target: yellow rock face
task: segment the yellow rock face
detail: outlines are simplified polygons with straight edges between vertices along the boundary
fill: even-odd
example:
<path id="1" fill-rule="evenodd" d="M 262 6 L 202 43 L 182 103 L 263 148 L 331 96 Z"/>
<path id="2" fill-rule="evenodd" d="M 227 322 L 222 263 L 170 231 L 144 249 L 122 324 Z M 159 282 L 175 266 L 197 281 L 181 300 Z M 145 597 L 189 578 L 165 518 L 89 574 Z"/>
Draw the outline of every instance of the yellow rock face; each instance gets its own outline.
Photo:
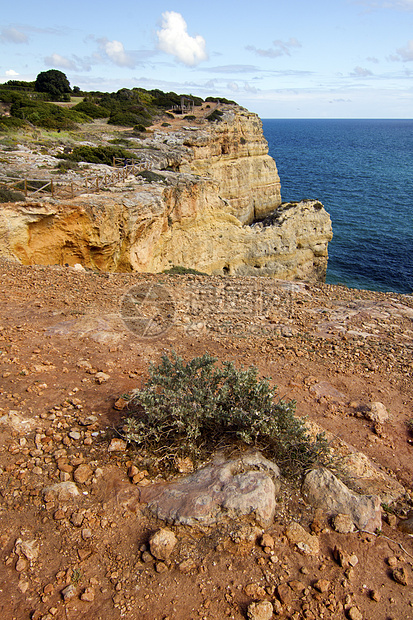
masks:
<path id="1" fill-rule="evenodd" d="M 20 261 L 25 264 L 81 264 L 85 267 L 107 271 L 159 272 L 174 265 L 193 268 L 211 274 L 266 275 L 286 279 L 322 280 L 325 276 L 328 255 L 327 248 L 332 235 L 330 218 L 319 201 L 308 201 L 281 205 L 279 178 L 275 163 L 267 154 L 267 144 L 263 136 L 261 123 L 257 116 L 235 106 L 225 106 L 223 120 L 187 132 L 184 144 L 189 155 L 180 161 L 178 172 L 163 172 L 167 182 L 138 184 L 133 180 L 109 193 L 89 194 L 65 201 L 50 200 L 39 203 L 28 202 L 4 205 L 0 213 L 0 254 Z"/>

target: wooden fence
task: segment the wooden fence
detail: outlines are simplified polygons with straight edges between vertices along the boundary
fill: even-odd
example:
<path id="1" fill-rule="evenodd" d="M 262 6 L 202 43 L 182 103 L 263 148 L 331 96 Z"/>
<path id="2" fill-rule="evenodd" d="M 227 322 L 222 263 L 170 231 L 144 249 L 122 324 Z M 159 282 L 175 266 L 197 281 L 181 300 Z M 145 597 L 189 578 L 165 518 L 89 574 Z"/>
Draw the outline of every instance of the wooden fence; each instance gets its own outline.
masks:
<path id="1" fill-rule="evenodd" d="M 51 179 L 33 179 L 6 177 L 0 177 L 0 185 L 6 186 L 8 189 L 22 192 L 27 197 L 32 196 L 50 195 L 57 198 L 73 198 L 78 195 L 100 191 L 106 188 L 125 181 L 131 174 L 136 175 L 145 170 L 150 170 L 153 166 L 149 163 L 137 162 L 131 159 L 126 160 L 119 158 L 114 158 L 112 171 L 101 176 L 95 175 L 92 177 L 84 177 L 80 180 L 73 182 L 61 182 Z"/>

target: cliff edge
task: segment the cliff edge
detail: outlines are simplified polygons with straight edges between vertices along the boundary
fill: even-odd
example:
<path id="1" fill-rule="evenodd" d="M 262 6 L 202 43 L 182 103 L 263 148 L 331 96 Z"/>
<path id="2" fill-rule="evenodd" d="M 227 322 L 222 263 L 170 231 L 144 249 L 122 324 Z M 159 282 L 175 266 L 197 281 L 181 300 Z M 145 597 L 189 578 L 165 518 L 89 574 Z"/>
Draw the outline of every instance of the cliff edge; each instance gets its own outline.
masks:
<path id="1" fill-rule="evenodd" d="M 151 169 L 144 174 L 131 174 L 121 181 L 106 187 L 102 179 L 101 191 L 81 194 L 70 199 L 44 197 L 34 200 L 29 196 L 24 203 L 5 204 L 0 215 L 1 256 L 17 259 L 25 265 L 81 263 L 84 267 L 106 271 L 160 272 L 174 265 L 197 269 L 209 274 L 264 275 L 293 280 L 323 281 L 326 272 L 328 256 L 327 248 L 332 236 L 331 220 L 321 203 L 315 200 L 281 204 L 280 181 L 275 162 L 268 154 L 268 145 L 263 135 L 261 122 L 257 115 L 235 105 L 219 105 L 220 116 L 213 123 L 206 119 L 211 110 L 201 109 L 195 117 L 174 119 L 155 126 L 147 134 L 129 140 L 142 167 Z M 8 165 L 45 178 L 58 163 L 59 147 L 51 150 L 39 163 L 40 153 L 26 147 L 6 152 Z M 86 174 L 105 179 L 110 168 L 102 165 L 88 165 L 75 172 L 70 170 L 55 182 L 55 188 L 60 183 L 82 182 Z M 94 138 L 99 145 L 110 141 L 107 125 L 104 132 Z"/>

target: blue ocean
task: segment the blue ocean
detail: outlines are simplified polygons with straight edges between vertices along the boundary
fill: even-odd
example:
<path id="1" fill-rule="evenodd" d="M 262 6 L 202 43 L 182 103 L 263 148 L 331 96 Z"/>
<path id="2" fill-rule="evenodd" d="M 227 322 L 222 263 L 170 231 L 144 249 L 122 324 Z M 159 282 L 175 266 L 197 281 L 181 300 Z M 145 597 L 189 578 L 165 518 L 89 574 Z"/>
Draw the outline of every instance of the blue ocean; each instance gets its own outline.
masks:
<path id="1" fill-rule="evenodd" d="M 283 202 L 299 200 L 303 198 L 316 198 L 322 202 L 332 219 L 334 237 L 329 246 L 327 283 L 341 283 L 353 288 L 413 294 L 413 120 L 263 120 L 264 133 L 269 145 L 269 153 L 276 161 L 280 177 Z"/>

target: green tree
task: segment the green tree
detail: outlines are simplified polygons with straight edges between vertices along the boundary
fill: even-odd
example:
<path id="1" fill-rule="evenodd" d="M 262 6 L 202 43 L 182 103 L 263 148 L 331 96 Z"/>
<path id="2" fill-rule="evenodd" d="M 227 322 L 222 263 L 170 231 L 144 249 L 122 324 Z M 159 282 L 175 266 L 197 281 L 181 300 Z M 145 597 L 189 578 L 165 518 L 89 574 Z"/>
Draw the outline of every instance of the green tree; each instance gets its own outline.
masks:
<path id="1" fill-rule="evenodd" d="M 43 93 L 47 93 L 52 101 L 67 100 L 67 93 L 71 93 L 71 89 L 70 84 L 65 74 L 58 70 L 52 69 L 38 74 L 35 83 L 35 91 Z"/>

